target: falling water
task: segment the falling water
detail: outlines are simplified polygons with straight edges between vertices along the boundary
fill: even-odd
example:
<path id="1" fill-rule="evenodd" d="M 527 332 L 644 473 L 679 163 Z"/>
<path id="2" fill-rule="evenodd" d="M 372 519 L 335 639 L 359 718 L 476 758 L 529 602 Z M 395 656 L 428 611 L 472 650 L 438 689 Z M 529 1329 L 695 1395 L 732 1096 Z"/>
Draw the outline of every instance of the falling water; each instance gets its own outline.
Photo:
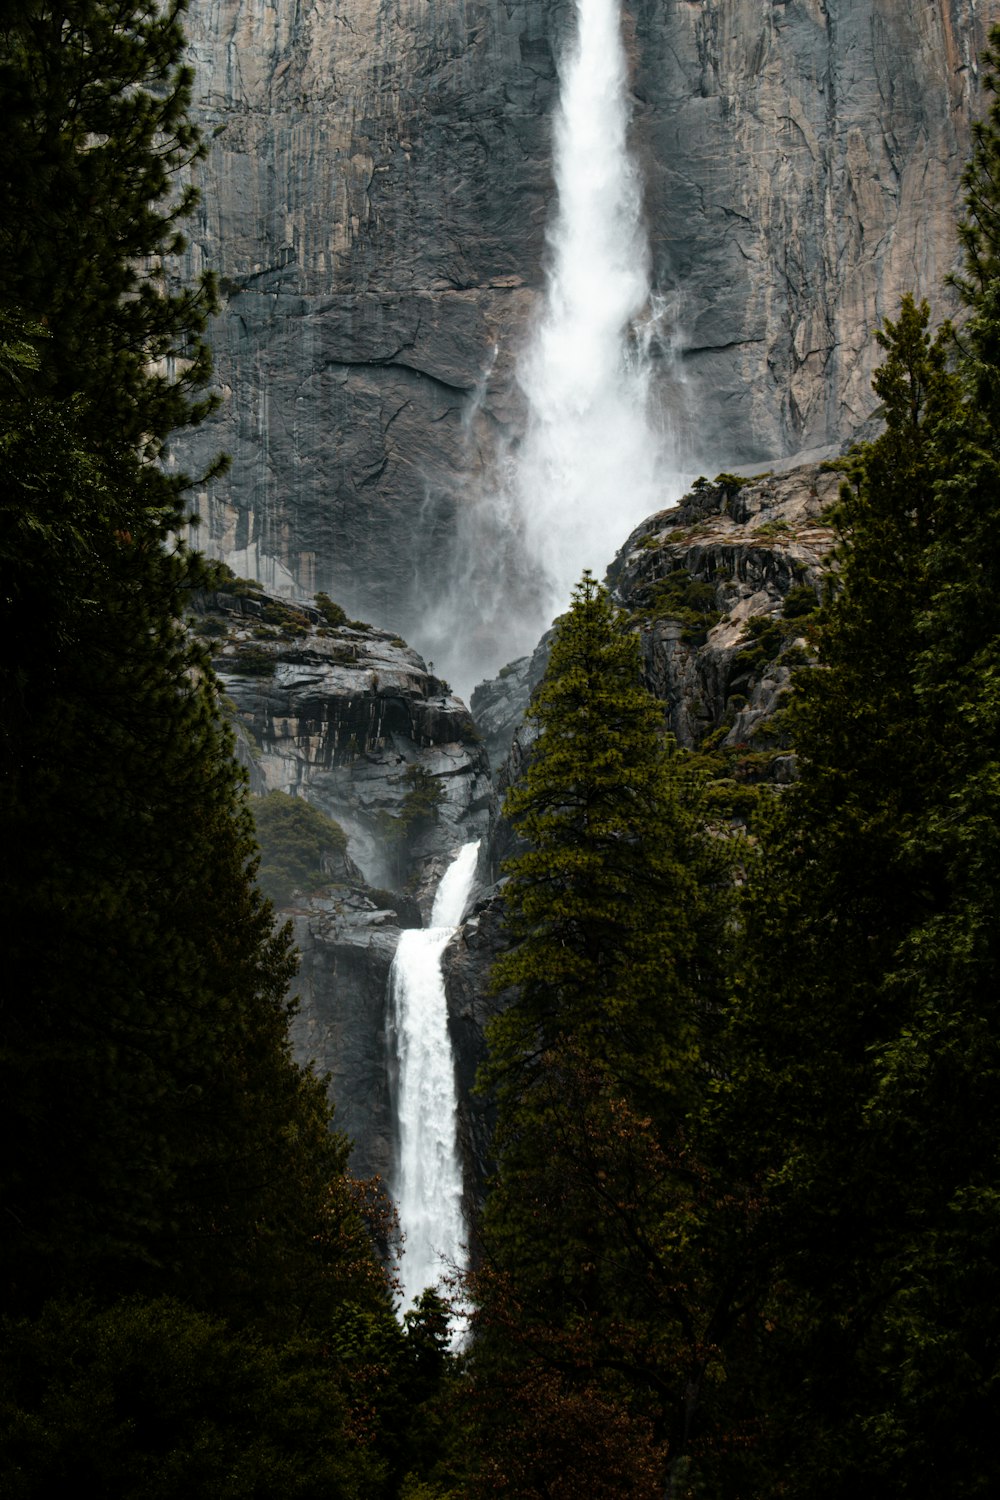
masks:
<path id="1" fill-rule="evenodd" d="M 429 929 L 403 931 L 390 973 L 391 1010 L 398 1051 L 398 1119 L 399 1159 L 394 1190 L 405 1241 L 402 1271 L 405 1304 L 412 1301 L 428 1286 L 436 1284 L 451 1269 L 464 1263 L 465 1229 L 461 1205 L 462 1175 L 456 1141 L 456 1087 L 441 961 L 443 950 L 460 920 L 473 882 L 479 844 L 466 844 L 445 873 L 436 892 Z"/>
<path id="2" fill-rule="evenodd" d="M 650 254 L 643 220 L 641 180 L 628 149 L 627 73 L 618 0 L 577 0 L 577 37 L 562 71 L 561 97 L 555 123 L 554 160 L 559 209 L 548 236 L 552 256 L 543 317 L 521 367 L 520 379 L 529 403 L 528 428 L 512 474 L 524 521 L 527 551 L 545 567 L 551 590 L 549 604 L 561 608 L 585 565 L 600 573 L 632 525 L 663 502 L 663 444 L 650 415 L 650 367 L 645 336 L 655 312 L 650 301 Z"/>
<path id="3" fill-rule="evenodd" d="M 668 367 L 670 306 L 651 291 L 650 252 L 643 218 L 641 179 L 628 147 L 627 69 L 618 0 L 576 0 L 577 30 L 560 68 L 560 97 L 554 123 L 553 168 L 559 203 L 548 231 L 549 259 L 544 307 L 517 373 L 528 411 L 521 445 L 499 458 L 491 482 L 459 511 L 454 594 L 425 627 L 422 637 L 460 687 L 476 679 L 476 671 L 530 649 L 556 613 L 561 612 L 584 566 L 600 575 L 633 525 L 674 498 L 680 484 L 666 435 L 663 392 L 653 389 L 654 354 Z"/>

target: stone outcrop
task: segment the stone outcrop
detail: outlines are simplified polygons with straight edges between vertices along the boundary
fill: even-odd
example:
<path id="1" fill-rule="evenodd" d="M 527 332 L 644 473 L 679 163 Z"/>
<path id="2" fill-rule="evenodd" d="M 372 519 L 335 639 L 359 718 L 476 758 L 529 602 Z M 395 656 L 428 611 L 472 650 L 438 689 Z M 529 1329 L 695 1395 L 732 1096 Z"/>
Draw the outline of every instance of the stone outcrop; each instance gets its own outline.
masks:
<path id="1" fill-rule="evenodd" d="M 609 569 L 608 585 L 639 637 L 645 682 L 664 706 L 664 722 L 684 749 L 698 752 L 704 770 L 713 778 L 712 801 L 720 822 L 743 822 L 763 783 L 781 784 L 795 777 L 794 758 L 775 719 L 789 688 L 793 667 L 809 662 L 811 619 L 830 569 L 836 536 L 829 521 L 842 478 L 833 468 L 811 464 L 753 478 L 722 475 L 715 481 L 700 480 L 678 506 L 648 518 L 630 536 Z M 553 632 L 548 633 L 533 655 L 506 666 L 497 678 L 478 687 L 472 701 L 494 744 L 508 736 L 508 754 L 497 763 L 488 829 L 479 857 L 480 900 L 445 953 L 450 1015 L 460 1085 L 462 1138 L 469 1165 L 469 1201 L 478 1201 L 489 1166 L 489 1111 L 484 1101 L 468 1093 L 486 1051 L 483 1028 L 505 1001 L 488 993 L 489 970 L 503 948 L 503 861 L 518 848 L 517 835 L 501 814 L 504 792 L 524 772 L 537 731 L 524 716 L 531 690 L 544 673 Z"/>
<path id="2" fill-rule="evenodd" d="M 401 930 L 423 923 L 438 875 L 458 848 L 486 827 L 490 786 L 487 757 L 467 709 L 400 638 L 358 622 L 333 625 L 316 605 L 277 599 L 239 579 L 192 599 L 191 627 L 208 645 L 235 730 L 237 755 L 248 768 L 253 792 L 294 792 L 337 821 L 348 836 L 348 850 L 333 850 L 325 860 L 323 888 L 296 896 L 278 915 L 291 921 L 301 963 L 293 987 L 301 1002 L 291 1032 L 295 1058 L 330 1076 L 337 1125 L 354 1139 L 353 1169 L 361 1175 L 389 1177 L 393 1164 L 392 1049 L 387 1002 L 389 972 Z M 408 798 L 428 785 L 438 790 L 426 815 L 407 825 Z M 385 889 L 406 879 L 417 886 L 413 895 Z"/>
<path id="3" fill-rule="evenodd" d="M 516 439 L 520 418 L 513 366 L 542 283 L 545 219 L 551 203 L 549 119 L 557 80 L 554 62 L 572 26 L 572 7 L 529 0 L 451 8 L 356 0 L 277 8 L 268 0 L 193 0 L 188 19 L 198 115 L 211 145 L 186 268 L 219 270 L 225 306 L 213 329 L 222 413 L 180 445 L 177 456 L 192 472 L 219 447 L 233 454 L 231 474 L 201 496 L 201 543 L 276 589 L 329 592 L 353 610 L 411 634 L 445 565 L 456 515 L 501 445 Z M 976 57 L 1000 0 L 856 0 L 849 5 L 826 0 L 633 0 L 623 17 L 631 54 L 635 147 L 644 175 L 656 291 L 671 303 L 660 393 L 700 465 L 711 468 L 843 442 L 871 413 L 872 329 L 906 288 L 935 296 L 955 256 L 953 221 L 977 85 Z"/>
<path id="4" fill-rule="evenodd" d="M 335 1124 L 353 1139 L 352 1169 L 360 1176 L 390 1177 L 395 1146 L 392 1102 L 390 1088 L 392 1072 L 386 999 L 390 966 L 407 913 L 386 905 L 392 896 L 357 886 L 334 886 L 281 911 L 280 916 L 291 920 L 301 965 L 293 987 L 300 1005 L 291 1027 L 292 1050 L 299 1063 L 313 1064 L 320 1075 L 329 1075 L 331 1096 L 336 1104 Z"/>
<path id="5" fill-rule="evenodd" d="M 665 705 L 666 723 L 681 747 L 697 750 L 710 735 L 718 748 L 732 748 L 762 738 L 788 687 L 792 665 L 800 663 L 808 644 L 790 621 L 786 631 L 755 633 L 763 626 L 783 622 L 787 598 L 793 589 L 806 590 L 817 604 L 835 540 L 827 515 L 837 499 L 841 475 L 818 465 L 806 465 L 784 474 L 742 481 L 733 476 L 702 484 L 676 507 L 648 519 L 630 536 L 608 572 L 614 598 L 630 612 L 639 630 L 646 684 Z"/>
<path id="6" fill-rule="evenodd" d="M 329 626 L 314 606 L 288 603 L 256 591 L 206 593 L 196 601 L 196 626 L 210 635 L 215 670 L 229 702 L 257 789 L 297 793 L 343 826 L 353 859 L 373 885 L 397 887 L 428 860 L 444 861 L 485 826 L 490 793 L 489 767 L 484 749 L 467 708 L 399 636 L 358 623 Z M 438 800 L 431 815 L 404 829 L 401 823 L 417 777 L 433 787 Z"/>

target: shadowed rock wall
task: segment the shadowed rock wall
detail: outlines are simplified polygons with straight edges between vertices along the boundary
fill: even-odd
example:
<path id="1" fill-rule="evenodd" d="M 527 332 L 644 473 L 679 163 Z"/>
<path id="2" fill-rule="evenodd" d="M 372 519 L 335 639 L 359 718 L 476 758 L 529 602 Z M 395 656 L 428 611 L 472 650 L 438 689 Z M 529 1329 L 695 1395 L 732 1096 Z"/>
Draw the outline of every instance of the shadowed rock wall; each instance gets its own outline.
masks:
<path id="1" fill-rule="evenodd" d="M 697 426 L 699 452 L 722 462 L 745 462 L 839 443 L 853 434 L 874 408 L 869 379 L 878 353 L 870 333 L 910 289 L 944 306 L 940 283 L 957 259 L 954 227 L 978 86 L 977 58 L 1000 6 L 965 0 L 636 0 L 634 43 L 636 91 L 657 284 L 682 291 L 682 349 L 689 385 L 688 421 Z"/>
<path id="2" fill-rule="evenodd" d="M 568 0 L 436 4 L 429 0 L 193 0 L 188 18 L 198 114 L 211 144 L 187 267 L 215 266 L 222 275 L 225 307 L 213 330 L 223 412 L 179 449 L 178 460 L 193 468 L 221 446 L 233 454 L 232 473 L 200 498 L 203 546 L 271 586 L 307 594 L 322 587 L 355 612 L 410 635 L 441 572 L 456 509 L 520 418 L 513 364 L 542 281 L 545 222 L 551 196 L 549 119 L 557 84 L 553 59 L 572 22 Z M 908 288 L 934 296 L 954 257 L 953 221 L 978 80 L 975 59 L 1000 0 L 629 0 L 624 21 L 633 66 L 634 142 L 645 176 L 656 290 L 677 301 L 672 335 L 685 383 L 665 385 L 693 451 L 690 467 L 707 470 L 842 442 L 871 413 L 872 328 Z"/>
<path id="3" fill-rule="evenodd" d="M 192 470 L 221 446 L 234 457 L 230 476 L 201 497 L 201 545 L 271 587 L 330 592 L 351 610 L 397 628 L 405 626 L 460 497 L 464 477 L 509 417 L 511 360 L 539 277 L 549 179 L 549 115 L 555 77 L 549 38 L 566 9 L 523 0 L 504 5 L 326 1 L 278 7 L 260 0 L 194 0 L 187 20 L 199 118 L 211 145 L 187 267 L 214 266 L 221 275 L 225 307 L 212 332 L 224 408 L 218 419 L 184 442 L 179 459 Z"/>

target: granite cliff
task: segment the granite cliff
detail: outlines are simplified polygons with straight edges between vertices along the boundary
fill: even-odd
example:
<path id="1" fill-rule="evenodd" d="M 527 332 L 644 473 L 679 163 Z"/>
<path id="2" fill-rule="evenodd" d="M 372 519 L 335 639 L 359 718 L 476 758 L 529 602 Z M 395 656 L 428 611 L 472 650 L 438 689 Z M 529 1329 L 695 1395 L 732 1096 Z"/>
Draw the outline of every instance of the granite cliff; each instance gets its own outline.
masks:
<path id="1" fill-rule="evenodd" d="M 280 591 L 330 591 L 350 608 L 411 635 L 446 564 L 456 514 L 502 445 L 516 439 L 521 415 L 513 364 L 541 287 L 546 212 L 551 198 L 549 118 L 571 7 L 528 0 L 447 9 L 361 0 L 279 8 L 265 0 L 193 0 L 188 20 L 199 119 L 212 144 L 187 260 L 220 269 L 225 306 L 212 331 L 223 411 L 176 454 L 192 468 L 221 446 L 233 454 L 231 475 L 200 497 L 202 546 Z M 955 259 L 953 221 L 977 88 L 976 56 L 1000 3 L 980 0 L 773 0 L 636 0 L 624 14 L 632 67 L 633 144 L 643 170 L 656 292 L 671 305 L 660 385 L 695 470 L 839 445 L 870 417 L 871 329 L 909 287 L 946 305 L 939 283 Z"/>
<path id="2" fill-rule="evenodd" d="M 809 464 L 747 479 L 724 473 L 712 482 L 701 478 L 677 506 L 649 518 L 625 541 L 608 572 L 612 595 L 639 637 L 646 686 L 663 704 L 665 725 L 710 780 L 709 801 L 721 832 L 744 825 L 758 800 L 794 776 L 794 756 L 780 719 L 794 669 L 811 661 L 814 620 L 836 540 L 831 515 L 842 477 L 827 465 Z M 523 716 L 533 687 L 544 673 L 550 637 L 530 656 L 507 665 L 497 678 L 476 688 L 472 709 L 491 742 L 511 747 L 496 767 L 488 833 L 481 846 L 478 902 L 446 953 L 448 994 L 461 1097 L 460 1113 L 473 1197 L 481 1191 L 488 1165 L 489 1107 L 470 1092 L 476 1069 L 485 1056 L 484 1026 L 503 1000 L 489 994 L 489 971 L 502 945 L 502 861 L 517 848 L 517 837 L 502 815 L 503 794 L 530 756 L 535 729 Z"/>
<path id="3" fill-rule="evenodd" d="M 271 589 L 221 593 L 199 605 L 255 786 L 295 791 L 338 820 L 350 837 L 350 864 L 289 908 L 303 958 L 297 1048 L 331 1070 L 343 1125 L 356 1136 L 361 1169 L 386 1171 L 392 1151 L 384 988 L 399 928 L 417 918 L 405 881 L 426 918 L 429 891 L 456 847 L 485 827 L 478 906 L 449 949 L 449 986 L 469 1183 L 481 1183 L 490 1123 L 470 1091 L 491 1007 L 484 980 L 500 937 L 499 866 L 513 839 L 498 810 L 503 789 L 532 748 L 522 709 L 546 662 L 546 644 L 476 692 L 470 713 L 394 631 L 413 633 L 446 574 L 459 516 L 523 428 L 516 364 L 541 294 L 552 193 L 549 119 L 573 7 L 530 0 L 449 9 L 361 0 L 277 8 L 261 0 L 193 0 L 188 20 L 199 120 L 211 144 L 186 266 L 220 271 L 223 307 L 212 331 L 221 411 L 179 445 L 173 459 L 193 472 L 221 447 L 233 454 L 231 474 L 198 496 L 200 545 Z M 623 14 L 631 68 L 632 144 L 643 174 L 658 327 L 653 381 L 691 472 L 837 450 L 872 423 L 873 326 L 912 288 L 949 307 L 940 282 L 957 257 L 953 225 L 978 86 L 976 59 L 1000 0 L 663 0 L 632 0 Z M 647 679 L 674 734 L 711 772 L 719 820 L 739 824 L 762 785 L 794 774 L 779 715 L 793 665 L 809 657 L 809 622 L 833 536 L 823 519 L 838 480 L 814 464 L 747 482 L 721 475 L 639 526 L 611 566 L 612 588 L 640 636 Z M 304 603 L 324 589 L 380 628 L 329 620 Z M 399 839 L 410 796 L 431 786 L 444 796 Z M 486 748 L 497 770 L 492 802 Z"/>
<path id="4" fill-rule="evenodd" d="M 237 749 L 256 795 L 277 791 L 298 795 L 336 821 L 347 836 L 347 849 L 324 855 L 323 878 L 283 903 L 278 916 L 291 921 L 301 963 L 294 987 L 300 1001 L 291 1034 L 296 1057 L 330 1075 L 338 1123 L 355 1140 L 354 1167 L 359 1173 L 388 1175 L 393 1161 L 392 1061 L 386 1006 L 389 971 L 401 930 L 426 921 L 436 882 L 456 849 L 486 828 L 490 793 L 489 769 L 484 749 L 467 709 L 400 638 L 361 622 L 342 620 L 337 606 L 282 600 L 232 576 L 192 600 L 191 628 L 207 643 L 237 738 Z"/>

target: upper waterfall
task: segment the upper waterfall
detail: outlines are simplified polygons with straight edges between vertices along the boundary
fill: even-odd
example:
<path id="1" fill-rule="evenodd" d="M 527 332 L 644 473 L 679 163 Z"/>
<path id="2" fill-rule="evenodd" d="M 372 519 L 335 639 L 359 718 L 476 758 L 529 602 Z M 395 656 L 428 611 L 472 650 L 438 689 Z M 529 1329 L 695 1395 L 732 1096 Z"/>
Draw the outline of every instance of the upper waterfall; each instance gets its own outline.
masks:
<path id="1" fill-rule="evenodd" d="M 654 354 L 669 354 L 667 302 L 653 292 L 641 177 L 629 149 L 628 75 L 618 0 L 576 0 L 576 34 L 560 66 L 560 94 L 553 130 L 553 172 L 558 202 L 549 228 L 545 294 L 532 333 L 518 363 L 518 381 L 525 403 L 525 430 L 520 444 L 497 456 L 490 478 L 459 512 L 452 587 L 425 623 L 422 638 L 465 692 L 481 674 L 530 649 L 561 609 L 585 566 L 600 574 L 625 535 L 645 516 L 669 503 L 678 488 L 664 413 L 653 385 Z"/>
<path id="2" fill-rule="evenodd" d="M 529 556 L 538 559 L 546 573 L 545 613 L 566 607 L 571 588 L 586 565 L 599 573 L 633 524 L 664 502 L 664 441 L 650 405 L 650 338 L 657 316 L 651 301 L 649 246 L 642 210 L 642 184 L 628 145 L 627 70 L 618 0 L 577 0 L 577 37 L 564 65 L 554 136 L 554 169 L 559 206 L 548 236 L 551 254 L 543 315 L 521 364 L 520 380 L 528 401 L 528 428 L 510 477 L 517 493 Z"/>

